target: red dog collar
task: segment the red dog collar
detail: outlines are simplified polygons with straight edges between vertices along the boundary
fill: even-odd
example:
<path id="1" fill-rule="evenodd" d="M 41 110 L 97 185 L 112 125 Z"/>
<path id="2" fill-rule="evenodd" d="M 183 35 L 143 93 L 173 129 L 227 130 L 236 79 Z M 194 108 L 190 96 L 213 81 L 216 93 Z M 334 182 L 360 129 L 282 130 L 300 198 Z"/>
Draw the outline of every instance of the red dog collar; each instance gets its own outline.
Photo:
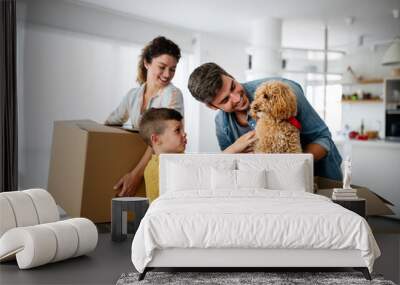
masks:
<path id="1" fill-rule="evenodd" d="M 289 118 L 288 119 L 289 123 L 296 127 L 296 128 L 300 130 L 301 128 L 301 124 L 295 117 L 291 117 Z"/>

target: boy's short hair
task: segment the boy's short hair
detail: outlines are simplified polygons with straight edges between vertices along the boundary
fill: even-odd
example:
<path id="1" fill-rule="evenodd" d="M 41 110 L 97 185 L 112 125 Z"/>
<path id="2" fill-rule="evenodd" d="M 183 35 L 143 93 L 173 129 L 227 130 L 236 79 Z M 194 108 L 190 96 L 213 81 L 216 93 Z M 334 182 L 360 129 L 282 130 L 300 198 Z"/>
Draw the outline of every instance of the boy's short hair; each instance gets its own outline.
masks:
<path id="1" fill-rule="evenodd" d="M 203 103 L 211 104 L 217 93 L 221 88 L 223 84 L 222 75 L 225 75 L 229 77 L 234 78 L 229 74 L 225 70 L 215 63 L 210 62 L 203 64 L 195 69 L 191 74 L 188 81 L 188 88 L 195 99 Z"/>
<path id="2" fill-rule="evenodd" d="M 155 133 L 156 134 L 162 134 L 165 130 L 166 126 L 165 122 L 169 120 L 182 121 L 183 117 L 179 112 L 173 109 L 167 108 L 151 108 L 145 112 L 140 120 L 139 129 L 140 134 L 146 143 L 151 146 L 151 135 Z"/>

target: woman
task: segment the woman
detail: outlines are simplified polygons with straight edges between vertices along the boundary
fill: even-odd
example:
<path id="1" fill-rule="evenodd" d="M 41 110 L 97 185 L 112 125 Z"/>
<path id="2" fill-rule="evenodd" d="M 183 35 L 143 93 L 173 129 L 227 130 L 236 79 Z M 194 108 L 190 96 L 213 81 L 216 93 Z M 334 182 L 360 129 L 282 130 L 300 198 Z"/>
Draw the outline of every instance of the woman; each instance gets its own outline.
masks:
<path id="1" fill-rule="evenodd" d="M 138 69 L 137 82 L 141 85 L 129 91 L 120 104 L 108 117 L 105 124 L 110 125 L 121 125 L 130 119 L 133 127 L 138 128 L 140 119 L 145 111 L 150 108 L 159 108 L 163 107 L 175 109 L 183 115 L 184 111 L 183 97 L 181 91 L 170 82 L 174 77 L 177 64 L 181 56 L 179 47 L 172 41 L 163 37 L 157 37 L 143 48 L 138 65 Z M 148 147 L 137 166 L 130 172 L 123 176 L 113 188 L 119 191 L 117 196 L 134 196 L 142 180 L 145 167 L 150 159 L 153 151 Z"/>

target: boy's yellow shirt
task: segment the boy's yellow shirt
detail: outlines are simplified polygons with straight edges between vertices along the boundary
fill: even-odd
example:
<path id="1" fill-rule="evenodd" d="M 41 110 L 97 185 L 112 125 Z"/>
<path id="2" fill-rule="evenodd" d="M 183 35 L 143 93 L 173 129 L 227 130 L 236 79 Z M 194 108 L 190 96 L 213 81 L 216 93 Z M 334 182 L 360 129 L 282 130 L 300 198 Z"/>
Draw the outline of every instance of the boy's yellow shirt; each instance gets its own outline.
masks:
<path id="1" fill-rule="evenodd" d="M 152 155 L 151 159 L 148 163 L 144 171 L 145 186 L 146 190 L 146 194 L 147 198 L 149 198 L 150 203 L 157 198 L 158 198 L 159 194 L 159 156 L 157 155 Z"/>

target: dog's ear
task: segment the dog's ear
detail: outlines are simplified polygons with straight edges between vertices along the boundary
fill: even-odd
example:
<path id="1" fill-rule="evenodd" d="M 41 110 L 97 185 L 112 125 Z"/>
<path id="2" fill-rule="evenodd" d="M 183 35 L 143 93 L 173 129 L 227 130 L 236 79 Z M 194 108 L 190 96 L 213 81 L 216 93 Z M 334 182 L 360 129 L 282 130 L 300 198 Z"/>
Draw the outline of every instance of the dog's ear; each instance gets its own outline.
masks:
<path id="1" fill-rule="evenodd" d="M 297 109 L 296 97 L 293 92 L 288 85 L 281 82 L 274 82 L 269 85 L 271 92 L 272 96 L 271 111 L 272 116 L 280 120 L 284 120 L 296 115 Z"/>
<path id="2" fill-rule="evenodd" d="M 297 115 L 297 100 L 296 96 L 292 90 L 289 86 L 286 86 L 283 91 L 283 98 L 285 102 L 286 106 L 287 116 L 288 118 Z"/>
<path id="3" fill-rule="evenodd" d="M 287 119 L 286 110 L 286 103 L 280 96 L 278 97 L 276 96 L 272 98 L 271 107 L 271 112 L 272 117 L 278 120 L 282 120 Z"/>

